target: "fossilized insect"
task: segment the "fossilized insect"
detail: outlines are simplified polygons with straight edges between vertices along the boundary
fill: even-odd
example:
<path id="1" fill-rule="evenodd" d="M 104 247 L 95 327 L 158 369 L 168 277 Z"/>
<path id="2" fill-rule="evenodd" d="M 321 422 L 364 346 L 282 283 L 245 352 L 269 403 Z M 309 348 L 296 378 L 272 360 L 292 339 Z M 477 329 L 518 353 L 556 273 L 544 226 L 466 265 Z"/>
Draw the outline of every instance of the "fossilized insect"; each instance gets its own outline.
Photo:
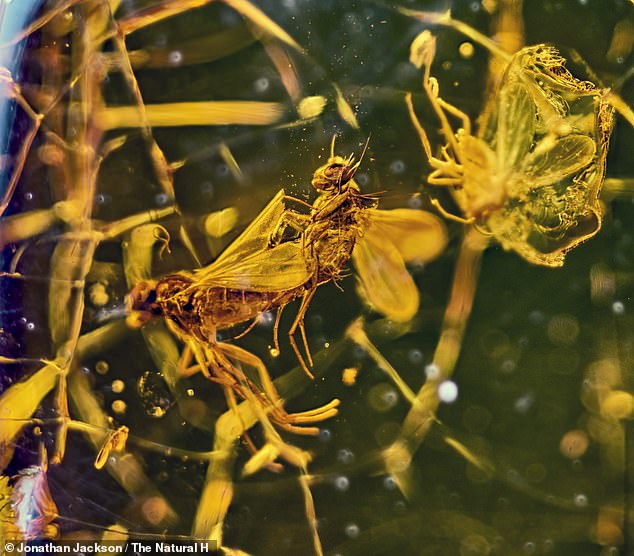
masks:
<path id="1" fill-rule="evenodd" d="M 418 290 L 404 263 L 430 260 L 441 252 L 446 243 L 445 228 L 436 217 L 426 212 L 409 209 L 378 210 L 378 196 L 362 194 L 353 178 L 358 166 L 352 156 L 345 159 L 332 153 L 328 162 L 316 170 L 311 183 L 320 194 L 306 214 L 286 207 L 284 202 L 305 203 L 279 192 L 241 236 L 213 263 L 199 270 L 168 275 L 155 283 L 141 283 L 131 292 L 132 308 L 151 314 L 161 314 L 199 328 L 199 339 L 212 337 L 216 331 L 255 318 L 264 311 L 279 308 L 275 328 L 275 343 L 278 347 L 277 334 L 281 309 L 296 298 L 303 298 L 289 333 L 292 346 L 306 373 L 311 374 L 294 339 L 295 330 L 300 329 L 308 357 L 308 364 L 312 364 L 303 322 L 309 304 L 318 286 L 342 277 L 348 261 L 352 258 L 359 273 L 360 284 L 370 305 L 394 320 L 407 322 L 416 314 L 419 302 Z"/>
<path id="2" fill-rule="evenodd" d="M 423 87 L 441 124 L 441 131 L 446 141 L 438 157 L 434 155 L 427 135 L 416 116 L 410 94 L 406 98 L 410 115 L 419 135 L 426 155 L 433 170 L 428 178 L 429 185 L 448 186 L 464 217 L 457 220 L 476 224 L 484 232 L 492 235 L 506 249 L 513 250 L 530 262 L 548 266 L 562 266 L 566 252 L 598 233 L 602 220 L 602 213 L 598 198 L 604 176 L 606 158 L 614 111 L 605 99 L 605 91 L 590 82 L 577 80 L 565 67 L 565 60 L 553 46 L 539 45 L 523 48 L 511 58 L 476 135 L 472 134 L 471 123 L 466 114 L 439 97 L 438 82 L 429 73 L 435 53 L 435 38 L 426 30 L 412 44 L 411 62 L 424 68 Z M 456 118 L 462 126 L 456 131 L 452 128 L 449 118 Z M 433 201 L 444 215 L 453 219 L 437 202 Z"/>

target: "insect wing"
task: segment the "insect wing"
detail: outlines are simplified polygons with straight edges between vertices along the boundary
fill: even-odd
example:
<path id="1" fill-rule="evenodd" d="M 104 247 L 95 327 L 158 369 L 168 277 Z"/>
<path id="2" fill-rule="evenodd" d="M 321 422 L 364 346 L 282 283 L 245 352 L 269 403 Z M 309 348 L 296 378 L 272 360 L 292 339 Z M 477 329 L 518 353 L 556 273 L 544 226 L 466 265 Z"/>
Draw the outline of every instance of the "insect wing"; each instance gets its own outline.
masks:
<path id="1" fill-rule="evenodd" d="M 447 235 L 445 226 L 441 220 L 431 213 L 419 210 L 402 208 L 390 210 L 366 209 L 369 220 L 368 225 L 368 232 L 376 237 L 381 237 L 386 239 L 394 245 L 405 262 L 414 262 L 418 263 L 430 261 L 437 257 L 444 249 L 447 243 Z"/>
<path id="2" fill-rule="evenodd" d="M 283 291 L 297 287 L 307 282 L 311 274 L 299 241 L 283 243 L 273 248 L 269 247 L 270 236 L 285 210 L 284 202 L 285 192 L 281 189 L 238 238 L 232 242 L 218 258 L 209 265 L 193 272 L 195 283 L 202 286 L 212 286 L 259 291 Z"/>
<path id="3" fill-rule="evenodd" d="M 500 89 L 499 108 L 496 141 L 497 168 L 517 168 L 528 152 L 533 141 L 535 130 L 535 104 L 523 84 L 506 85 L 503 83 Z"/>
<path id="4" fill-rule="evenodd" d="M 309 281 L 313 273 L 312 269 L 304 255 L 300 241 L 293 241 L 284 243 L 272 248 L 268 248 L 248 254 L 242 258 L 224 264 L 216 268 L 214 262 L 201 280 L 195 272 L 194 276 L 200 286 L 214 286 L 232 289 L 260 291 L 274 291 L 281 292 L 298 287 Z"/>
<path id="5" fill-rule="evenodd" d="M 535 185 L 549 185 L 557 182 L 589 165 L 595 156 L 596 144 L 592 139 L 584 135 L 575 134 L 556 139 L 548 135 L 537 145 L 535 149 L 526 159 L 522 171 Z"/>
<path id="6" fill-rule="evenodd" d="M 402 256 L 396 246 L 382 234 L 379 227 L 370 227 L 362 238 L 358 240 L 353 251 L 352 258 L 358 273 L 361 286 L 364 291 L 366 299 L 372 307 L 392 320 L 400 322 L 406 322 L 412 319 L 418 310 L 419 302 L 419 292 L 412 278 L 407 270 Z"/>
<path id="7" fill-rule="evenodd" d="M 225 265 L 232 266 L 239 260 L 243 260 L 246 256 L 267 249 L 271 233 L 278 222 L 285 209 L 284 201 L 285 193 L 283 189 L 281 189 L 251 223 L 221 254 L 211 265 L 195 272 L 199 277 L 203 277 L 206 269 L 212 267 L 219 268 Z"/>

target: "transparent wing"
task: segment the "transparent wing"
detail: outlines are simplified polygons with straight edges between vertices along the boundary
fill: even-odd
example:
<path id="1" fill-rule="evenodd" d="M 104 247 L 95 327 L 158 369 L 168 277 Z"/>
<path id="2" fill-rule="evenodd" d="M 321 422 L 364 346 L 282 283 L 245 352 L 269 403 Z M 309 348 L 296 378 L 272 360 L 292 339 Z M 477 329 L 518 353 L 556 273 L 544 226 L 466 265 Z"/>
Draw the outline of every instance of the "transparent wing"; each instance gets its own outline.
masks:
<path id="1" fill-rule="evenodd" d="M 584 135 L 574 134 L 560 138 L 556 138 L 548 136 L 541 140 L 535 149 L 525 160 L 522 172 L 527 177 L 536 185 L 547 185 L 555 183 L 589 165 L 595 156 L 596 144 L 592 139 Z"/>
<path id="2" fill-rule="evenodd" d="M 388 239 L 396 248 L 405 262 L 426 262 L 435 258 L 443 251 L 447 243 L 447 235 L 445 225 L 437 216 L 425 211 L 402 208 L 390 210 L 369 209 L 365 211 L 369 218 L 368 229 L 375 237 L 382 237 Z"/>
<path id="3" fill-rule="evenodd" d="M 306 259 L 300 241 L 293 241 L 284 243 L 272 248 L 266 247 L 260 250 L 238 256 L 220 265 L 214 263 L 193 273 L 195 285 L 210 287 L 222 287 L 242 290 L 283 292 L 301 286 L 310 280 L 313 271 Z"/>
<path id="4" fill-rule="evenodd" d="M 243 260 L 245 256 L 262 251 L 268 248 L 270 236 L 279 220 L 285 209 L 284 201 L 285 193 L 282 188 L 255 218 L 251 223 L 221 254 L 212 264 L 217 268 L 226 265 L 233 266 L 238 258 Z M 200 268 L 201 273 L 205 270 Z"/>
<path id="5" fill-rule="evenodd" d="M 520 83 L 510 85 L 504 83 L 500 89 L 498 105 L 499 112 L 495 148 L 498 168 L 517 169 L 528 152 L 533 142 L 535 130 L 535 105 L 525 86 Z"/>
<path id="6" fill-rule="evenodd" d="M 282 188 L 250 224 L 223 252 L 215 261 L 203 268 L 193 271 L 193 277 L 197 285 L 259 291 L 283 291 L 303 285 L 310 279 L 312 272 L 305 258 L 299 241 L 286 242 L 274 247 L 269 247 L 270 236 L 285 210 L 284 199 L 285 193 Z"/>
<path id="7" fill-rule="evenodd" d="M 393 243 L 382 234 L 379 227 L 370 227 L 362 238 L 358 240 L 353 251 L 352 258 L 368 303 L 376 310 L 394 321 L 403 322 L 411 320 L 417 312 L 419 304 L 419 293 L 413 280 L 406 268 L 403 258 Z"/>

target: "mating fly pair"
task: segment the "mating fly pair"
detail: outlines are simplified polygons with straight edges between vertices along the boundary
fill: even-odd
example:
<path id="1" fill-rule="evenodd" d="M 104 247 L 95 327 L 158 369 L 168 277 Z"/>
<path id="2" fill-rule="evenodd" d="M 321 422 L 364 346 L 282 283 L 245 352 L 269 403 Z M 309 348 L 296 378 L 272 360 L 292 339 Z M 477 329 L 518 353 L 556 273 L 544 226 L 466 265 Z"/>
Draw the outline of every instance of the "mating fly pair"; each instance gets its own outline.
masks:
<path id="1" fill-rule="evenodd" d="M 172 331 L 191 348 L 201 368 L 210 378 L 223 384 L 230 400 L 235 394 L 244 399 L 258 398 L 272 422 L 284 429 L 299 433 L 314 433 L 317 429 L 301 425 L 330 417 L 336 413 L 337 399 L 320 409 L 302 414 L 289 415 L 284 412 L 273 384 L 261 360 L 236 345 L 217 341 L 216 331 L 257 319 L 262 312 L 278 309 L 275 331 L 276 343 L 280 312 L 289 303 L 298 298 L 302 299 L 296 318 L 289 331 L 292 346 L 306 372 L 310 372 L 293 338 L 295 331 L 300 329 L 310 364 L 310 357 L 303 320 L 317 286 L 341 277 L 351 257 L 359 273 L 359 283 L 369 304 L 392 319 L 406 322 L 417 313 L 419 300 L 417 287 L 404 265 L 408 262 L 425 262 L 437 256 L 446 244 L 445 227 L 438 218 L 426 212 L 410 209 L 379 210 L 377 196 L 363 194 L 353 177 L 360 163 L 354 164 L 353 157 L 343 158 L 332 152 L 328 162 L 314 172 L 311 183 L 319 195 L 312 205 L 285 195 L 281 189 L 239 237 L 211 264 L 198 270 L 173 273 L 153 282 L 139 282 L 130 293 L 131 308 L 148 316 L 164 317 Z M 241 363 L 257 368 L 261 390 L 233 363 Z M 287 208 L 286 202 L 310 208 L 308 212 Z"/>

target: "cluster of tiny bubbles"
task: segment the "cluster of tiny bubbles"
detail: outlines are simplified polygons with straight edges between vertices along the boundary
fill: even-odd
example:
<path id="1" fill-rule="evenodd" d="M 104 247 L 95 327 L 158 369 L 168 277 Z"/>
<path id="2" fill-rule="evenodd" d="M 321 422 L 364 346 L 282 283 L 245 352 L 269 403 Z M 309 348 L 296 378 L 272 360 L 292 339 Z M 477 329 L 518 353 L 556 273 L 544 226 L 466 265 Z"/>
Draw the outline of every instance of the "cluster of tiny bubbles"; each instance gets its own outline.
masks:
<path id="1" fill-rule="evenodd" d="M 270 85 L 270 80 L 266 77 L 261 77 L 257 79 L 256 79 L 253 85 L 254 89 L 257 93 L 263 93 L 267 91 L 269 89 Z"/>
<path id="2" fill-rule="evenodd" d="M 457 400 L 458 394 L 458 387 L 455 382 L 449 380 L 445 380 L 439 384 L 437 391 L 438 397 L 442 402 L 447 403 L 452 403 Z"/>
<path id="3" fill-rule="evenodd" d="M 169 53 L 168 57 L 168 61 L 170 65 L 176 66 L 181 64 L 183 60 L 183 55 L 181 51 L 177 50 L 174 50 Z"/>
<path id="4" fill-rule="evenodd" d="M 164 416 L 171 405 L 171 401 L 167 387 L 160 374 L 152 371 L 147 371 L 137 380 L 137 390 L 147 415 L 154 418 L 160 418 Z"/>
<path id="5" fill-rule="evenodd" d="M 345 526 L 344 532 L 345 531 L 346 536 L 352 539 L 357 539 L 360 534 L 360 528 L 357 524 L 353 523 L 350 523 Z"/>
<path id="6" fill-rule="evenodd" d="M 395 160 L 390 164 L 389 169 L 392 174 L 397 174 L 395 175 L 402 174 L 406 169 L 406 165 L 404 161 L 400 160 Z"/>
<path id="7" fill-rule="evenodd" d="M 399 397 L 398 393 L 392 385 L 388 383 L 380 383 L 373 386 L 369 391 L 367 397 L 367 402 L 371 408 L 378 412 L 386 412 L 393 408 L 398 403 Z"/>
<path id="8" fill-rule="evenodd" d="M 530 410 L 534 403 L 535 397 L 533 392 L 529 391 L 516 399 L 514 402 L 514 408 L 518 413 L 525 414 Z"/>

